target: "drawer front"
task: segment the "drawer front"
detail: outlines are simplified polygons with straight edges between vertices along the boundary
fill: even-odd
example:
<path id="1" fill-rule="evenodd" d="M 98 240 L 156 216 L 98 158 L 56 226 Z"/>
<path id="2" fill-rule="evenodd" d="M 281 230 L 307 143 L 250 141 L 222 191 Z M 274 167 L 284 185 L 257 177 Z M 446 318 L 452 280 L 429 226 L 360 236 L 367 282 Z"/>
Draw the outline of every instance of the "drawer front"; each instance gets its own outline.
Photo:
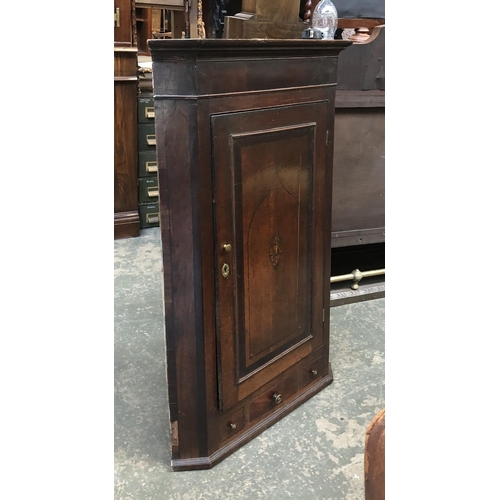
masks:
<path id="1" fill-rule="evenodd" d="M 140 123 L 138 126 L 138 151 L 156 151 L 156 145 L 155 128 L 154 123 L 149 124 Z"/>
<path id="2" fill-rule="evenodd" d="M 158 188 L 158 181 L 157 177 L 149 177 L 145 178 L 139 178 L 139 203 L 150 203 L 157 202 L 159 193 Z"/>
<path id="3" fill-rule="evenodd" d="M 219 423 L 219 441 L 221 442 L 233 436 L 237 433 L 241 431 L 245 427 L 245 423 L 244 408 L 239 409 L 230 415 L 222 419 Z"/>
<path id="4" fill-rule="evenodd" d="M 157 177 L 158 165 L 156 153 L 156 150 L 152 151 L 140 151 L 138 155 L 139 177 Z"/>
<path id="5" fill-rule="evenodd" d="M 154 122 L 154 107 L 153 96 L 149 97 L 142 97 L 138 98 L 138 123 L 150 123 Z"/>
<path id="6" fill-rule="evenodd" d="M 249 420 L 252 421 L 264 415 L 278 406 L 282 405 L 295 395 L 298 389 L 298 382 L 299 374 L 295 372 L 295 374 L 258 396 L 249 404 Z"/>
<path id="7" fill-rule="evenodd" d="M 159 206 L 158 202 L 153 204 L 149 204 L 139 205 L 140 227 L 142 228 L 155 227 L 159 227 Z"/>
<path id="8" fill-rule="evenodd" d="M 328 374 L 329 365 L 328 362 L 328 358 L 323 355 L 306 364 L 300 371 L 300 377 L 301 388 L 304 388 L 309 385 L 315 382 Z"/>

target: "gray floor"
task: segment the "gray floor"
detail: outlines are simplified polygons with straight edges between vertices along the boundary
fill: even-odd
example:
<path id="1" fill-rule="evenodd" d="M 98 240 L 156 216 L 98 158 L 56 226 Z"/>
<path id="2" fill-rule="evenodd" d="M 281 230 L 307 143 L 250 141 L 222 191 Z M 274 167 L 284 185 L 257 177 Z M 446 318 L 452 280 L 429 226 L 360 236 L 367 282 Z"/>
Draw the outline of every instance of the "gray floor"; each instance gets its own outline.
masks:
<path id="1" fill-rule="evenodd" d="M 384 381 L 384 298 L 336 307 L 330 310 L 331 354 L 334 383 L 212 469 L 205 471 L 171 472 L 164 353 L 162 303 L 162 270 L 159 229 L 143 229 L 140 237 L 115 241 L 115 500 L 190 500 L 227 499 L 364 500 L 363 475 L 364 430 L 373 417 L 385 406 Z"/>

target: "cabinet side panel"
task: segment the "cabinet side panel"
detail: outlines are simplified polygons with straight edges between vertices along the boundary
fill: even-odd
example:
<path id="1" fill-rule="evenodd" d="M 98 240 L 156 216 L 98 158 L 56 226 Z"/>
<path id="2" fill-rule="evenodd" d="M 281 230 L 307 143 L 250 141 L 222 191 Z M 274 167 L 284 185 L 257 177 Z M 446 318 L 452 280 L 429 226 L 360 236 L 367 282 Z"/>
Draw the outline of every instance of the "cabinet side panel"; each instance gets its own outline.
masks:
<path id="1" fill-rule="evenodd" d="M 196 101 L 156 101 L 155 106 L 155 129 L 157 144 L 160 213 L 164 271 L 164 290 L 168 385 L 173 436 L 177 428 L 178 449 L 173 448 L 173 458 L 185 459 L 206 455 L 206 428 L 202 299 L 197 167 L 196 154 L 197 149 L 196 128 L 197 118 Z"/>

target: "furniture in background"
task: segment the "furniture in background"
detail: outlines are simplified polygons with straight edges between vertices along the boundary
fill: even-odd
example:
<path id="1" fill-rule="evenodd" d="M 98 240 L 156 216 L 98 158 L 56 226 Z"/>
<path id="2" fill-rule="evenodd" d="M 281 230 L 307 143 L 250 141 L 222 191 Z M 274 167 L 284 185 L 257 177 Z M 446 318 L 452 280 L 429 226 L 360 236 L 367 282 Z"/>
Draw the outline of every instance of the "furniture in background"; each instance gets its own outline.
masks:
<path id="1" fill-rule="evenodd" d="M 115 0 L 114 33 L 114 235 L 115 239 L 119 238 L 139 236 L 140 231 L 137 186 L 137 96 L 138 88 L 137 65 L 137 48 L 134 43 L 133 30 L 133 2 L 129 0 Z"/>
<path id="2" fill-rule="evenodd" d="M 377 37 L 367 44 L 356 44 L 339 56 L 337 99 L 336 97 L 336 125 L 332 219 L 332 258 L 331 269 L 332 279 L 331 302 L 332 306 L 385 296 L 385 79 L 384 67 L 385 55 L 385 28 L 381 28 Z M 355 276 L 362 276 L 361 281 L 356 281 Z"/>
<path id="3" fill-rule="evenodd" d="M 196 37 L 198 16 L 196 6 L 191 1 L 188 14 L 185 13 L 186 0 L 115 0 L 114 57 L 115 72 L 114 79 L 114 239 L 139 236 L 141 227 L 149 227 L 158 225 L 157 196 L 151 196 L 156 190 L 156 174 L 151 171 L 151 156 L 155 148 L 151 143 L 151 131 L 154 127 L 154 120 L 144 117 L 140 108 L 143 99 L 148 93 L 151 100 L 151 72 L 147 73 L 138 63 L 140 58 L 148 58 L 149 54 L 147 40 L 156 37 L 180 38 L 190 32 Z"/>
<path id="4" fill-rule="evenodd" d="M 158 182 L 157 174 L 158 170 L 158 164 L 156 154 L 156 141 L 154 119 L 154 103 L 152 94 L 141 94 L 138 98 L 138 166 L 139 170 L 138 174 L 140 227 L 142 228 L 155 227 L 159 226 Z"/>
<path id="5" fill-rule="evenodd" d="M 167 364 L 173 470 L 210 468 L 332 382 L 329 354 L 329 291 L 334 117 L 337 57 L 352 42 L 313 40 L 149 40 L 152 58 L 163 266 Z"/>
<path id="6" fill-rule="evenodd" d="M 351 279 L 332 282 L 331 306 L 381 297 L 385 294 L 384 274 L 385 270 L 385 75 L 384 71 L 385 51 L 385 27 L 375 39 L 366 44 L 353 44 L 348 51 L 343 52 L 339 58 L 335 124 L 335 147 L 331 244 L 331 275 L 335 278 L 348 275 L 356 270 L 365 273 L 364 277 L 357 283 Z"/>
<path id="7" fill-rule="evenodd" d="M 384 73 L 385 45 L 385 12 L 383 0 L 376 0 L 368 4 L 362 0 L 335 0 L 339 16 L 337 38 L 347 38 L 355 42 L 350 50 L 341 53 L 338 63 L 338 84 L 335 113 L 336 126 L 331 241 L 331 271 L 332 275 L 331 306 L 381 297 L 385 295 L 385 115 L 385 77 Z M 217 0 L 218 5 L 223 3 L 229 15 L 225 19 L 223 38 L 242 39 L 255 37 L 272 38 L 300 38 L 303 29 L 311 22 L 312 14 L 319 0 L 268 2 L 264 0 Z"/>

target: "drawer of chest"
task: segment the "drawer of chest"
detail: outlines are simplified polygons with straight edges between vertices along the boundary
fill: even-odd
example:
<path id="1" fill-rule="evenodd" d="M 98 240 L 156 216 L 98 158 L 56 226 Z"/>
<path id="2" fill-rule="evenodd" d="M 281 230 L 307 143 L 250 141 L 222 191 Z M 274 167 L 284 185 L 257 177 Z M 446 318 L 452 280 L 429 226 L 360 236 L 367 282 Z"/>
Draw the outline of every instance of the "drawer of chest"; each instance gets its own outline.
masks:
<path id="1" fill-rule="evenodd" d="M 139 203 L 150 203 L 158 201 L 159 192 L 158 183 L 158 177 L 146 177 L 139 179 Z"/>
<path id="2" fill-rule="evenodd" d="M 294 374 L 259 395 L 249 403 L 249 420 L 250 422 L 264 415 L 275 408 L 275 407 L 286 403 L 297 393 L 299 385 L 299 373 L 294 373 Z"/>
<path id="3" fill-rule="evenodd" d="M 159 226 L 159 203 L 154 203 L 152 204 L 147 204 L 139 205 L 139 209 L 140 225 L 141 228 L 155 227 Z"/>
<path id="4" fill-rule="evenodd" d="M 158 165 L 156 153 L 156 149 L 152 151 L 140 151 L 138 154 L 138 159 L 139 177 L 153 177 L 157 176 L 158 169 Z"/>
<path id="5" fill-rule="evenodd" d="M 220 419 L 219 426 L 219 441 L 222 442 L 227 439 L 233 436 L 239 432 L 244 429 L 246 423 L 244 411 L 244 408 L 240 408 L 221 420 Z"/>
<path id="6" fill-rule="evenodd" d="M 154 123 L 148 124 L 138 124 L 138 151 L 145 151 L 156 150 L 156 145 L 155 128 Z"/>
<path id="7" fill-rule="evenodd" d="M 150 123 L 154 122 L 155 113 L 154 112 L 154 103 L 152 95 L 151 97 L 142 97 L 138 98 L 138 123 Z"/>
<path id="8" fill-rule="evenodd" d="M 304 388 L 309 385 L 315 382 L 322 377 L 326 376 L 328 374 L 329 368 L 328 358 L 323 355 L 321 355 L 305 365 L 301 368 L 299 372 L 301 388 Z"/>

